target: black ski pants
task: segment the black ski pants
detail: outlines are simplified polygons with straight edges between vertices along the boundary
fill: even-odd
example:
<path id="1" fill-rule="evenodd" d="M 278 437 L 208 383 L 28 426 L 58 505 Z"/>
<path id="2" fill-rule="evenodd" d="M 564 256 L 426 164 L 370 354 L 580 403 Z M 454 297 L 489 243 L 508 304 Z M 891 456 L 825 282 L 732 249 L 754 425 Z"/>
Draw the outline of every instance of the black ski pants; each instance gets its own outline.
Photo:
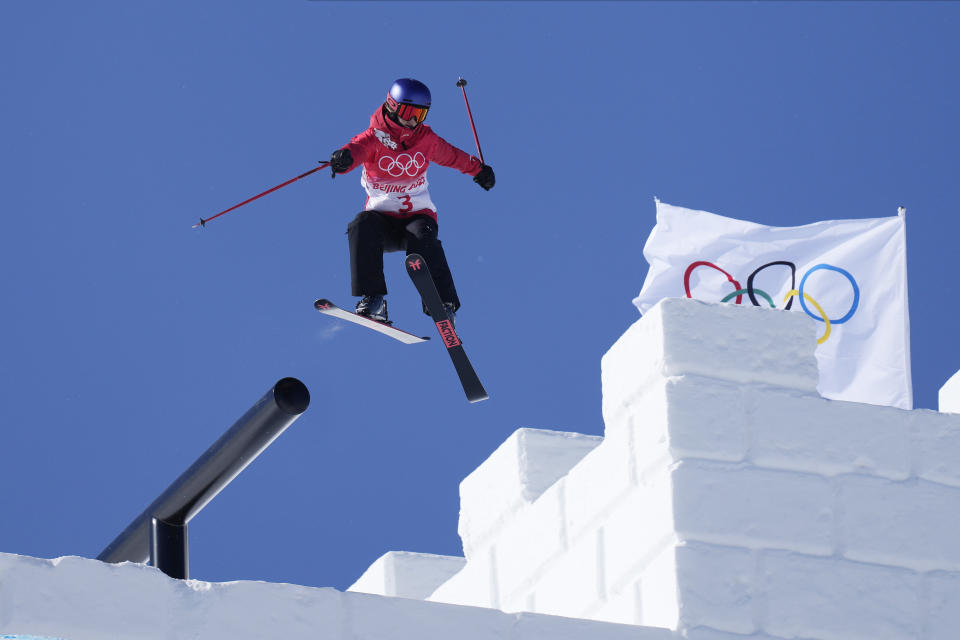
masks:
<path id="1" fill-rule="evenodd" d="M 455 310 L 461 306 L 441 243 L 437 236 L 438 227 L 436 221 L 426 215 L 417 215 L 410 218 L 395 218 L 369 209 L 359 213 L 347 227 L 350 255 L 352 296 L 385 295 L 387 291 L 383 268 L 383 253 L 405 251 L 407 255 L 417 252 L 425 259 L 442 300 L 454 304 Z"/>

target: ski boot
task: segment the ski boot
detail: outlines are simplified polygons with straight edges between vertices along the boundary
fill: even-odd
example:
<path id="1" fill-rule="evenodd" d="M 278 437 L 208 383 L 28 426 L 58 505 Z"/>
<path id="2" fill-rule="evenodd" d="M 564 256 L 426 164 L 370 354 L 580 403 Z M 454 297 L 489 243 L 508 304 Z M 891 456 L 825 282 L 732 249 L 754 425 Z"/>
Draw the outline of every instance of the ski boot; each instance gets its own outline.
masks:
<path id="1" fill-rule="evenodd" d="M 387 304 L 385 298 L 381 295 L 366 295 L 356 304 L 355 313 L 385 324 L 391 324 L 388 319 Z"/>
<path id="2" fill-rule="evenodd" d="M 443 306 L 449 318 L 451 323 L 455 330 L 456 324 L 456 307 L 454 303 L 450 302 L 444 302 Z"/>
<path id="3" fill-rule="evenodd" d="M 456 324 L 456 320 L 455 322 L 457 308 L 455 303 L 451 302 L 443 302 L 443 307 L 449 318 L 455 329 Z M 424 314 L 430 316 L 431 314 L 425 303 L 422 303 L 422 309 Z"/>

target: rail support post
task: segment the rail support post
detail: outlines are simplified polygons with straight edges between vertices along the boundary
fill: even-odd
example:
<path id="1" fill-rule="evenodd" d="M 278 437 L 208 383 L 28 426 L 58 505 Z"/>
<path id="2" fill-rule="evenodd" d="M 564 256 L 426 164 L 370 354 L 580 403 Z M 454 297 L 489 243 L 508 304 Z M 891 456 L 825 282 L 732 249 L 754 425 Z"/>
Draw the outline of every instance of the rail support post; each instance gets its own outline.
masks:
<path id="1" fill-rule="evenodd" d="M 189 578 L 188 525 L 184 524 L 177 524 L 164 521 L 154 517 L 152 519 L 150 560 L 152 565 L 170 577 L 177 579 L 185 580 Z"/>

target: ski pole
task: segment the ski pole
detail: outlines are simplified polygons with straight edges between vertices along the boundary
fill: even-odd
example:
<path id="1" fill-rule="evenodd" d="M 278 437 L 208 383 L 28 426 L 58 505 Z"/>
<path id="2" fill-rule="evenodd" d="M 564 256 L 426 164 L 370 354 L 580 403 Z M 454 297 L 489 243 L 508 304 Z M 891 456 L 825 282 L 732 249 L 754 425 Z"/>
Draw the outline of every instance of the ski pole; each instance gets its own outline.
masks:
<path id="1" fill-rule="evenodd" d="M 465 89 L 467 82 L 464 78 L 460 77 L 457 82 L 457 86 L 461 88 L 463 95 L 470 123 L 481 163 L 485 164 L 480 146 L 476 129 Z"/>
<path id="2" fill-rule="evenodd" d="M 206 223 L 214 219 L 275 191 L 322 169 L 329 166 L 330 162 L 323 162 L 321 165 L 315 168 L 276 186 L 269 189 L 206 219 L 201 218 L 199 223 L 193 225 L 192 228 L 205 227 Z"/>

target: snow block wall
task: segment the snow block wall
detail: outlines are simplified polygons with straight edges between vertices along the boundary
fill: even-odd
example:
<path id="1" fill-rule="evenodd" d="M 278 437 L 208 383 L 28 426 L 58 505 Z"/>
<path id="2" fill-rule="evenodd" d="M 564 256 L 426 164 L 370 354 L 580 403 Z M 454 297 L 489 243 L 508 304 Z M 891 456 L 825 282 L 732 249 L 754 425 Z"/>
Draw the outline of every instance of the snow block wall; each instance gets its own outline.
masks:
<path id="1" fill-rule="evenodd" d="M 414 599 L 426 599 L 434 590 L 461 570 L 465 564 L 465 558 L 409 552 L 390 551 L 373 563 L 351 587 L 350 591 Z"/>
<path id="2" fill-rule="evenodd" d="M 601 360 L 605 438 L 520 429 L 461 484 L 460 527 L 467 563 L 428 597 L 431 601 L 551 614 L 672 629 L 687 638 L 917 639 L 958 637 L 960 611 L 960 416 L 827 400 L 817 395 L 816 323 L 801 313 L 673 299 L 663 301 L 632 326 Z"/>
<path id="3" fill-rule="evenodd" d="M 938 404 L 940 412 L 955 413 L 960 413 L 960 371 L 957 371 L 939 391 Z"/>

